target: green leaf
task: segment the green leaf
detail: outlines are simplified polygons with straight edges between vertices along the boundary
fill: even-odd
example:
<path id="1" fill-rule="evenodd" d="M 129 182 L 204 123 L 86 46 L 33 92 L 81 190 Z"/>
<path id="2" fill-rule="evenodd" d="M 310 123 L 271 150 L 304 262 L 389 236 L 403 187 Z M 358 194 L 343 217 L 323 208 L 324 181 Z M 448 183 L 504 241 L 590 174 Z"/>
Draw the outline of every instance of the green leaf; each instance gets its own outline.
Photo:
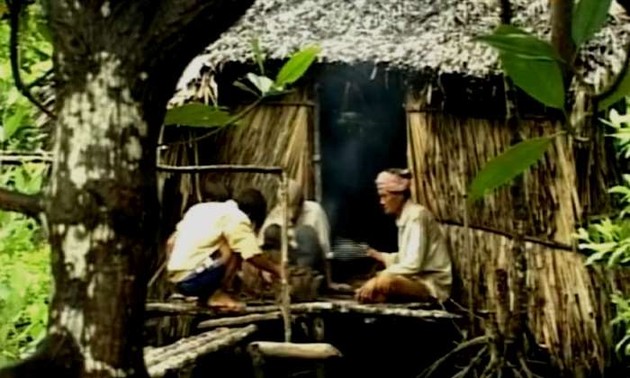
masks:
<path id="1" fill-rule="evenodd" d="M 597 33 L 606 21 L 612 0 L 580 0 L 574 10 L 572 24 L 572 34 L 573 40 L 578 48 L 596 33 Z"/>
<path id="2" fill-rule="evenodd" d="M 246 78 L 261 92 L 262 96 L 273 90 L 274 84 L 273 80 L 265 76 L 257 75 L 253 73 L 247 73 Z"/>
<path id="3" fill-rule="evenodd" d="M 257 97 L 260 95 L 260 94 L 256 92 L 245 84 L 239 81 L 236 81 L 232 84 L 236 87 L 242 90 L 250 93 Z"/>
<path id="4" fill-rule="evenodd" d="M 508 25 L 501 25 L 494 30 L 493 34 L 477 37 L 476 40 L 484 42 L 495 48 L 501 53 L 508 53 L 519 57 L 525 60 L 536 60 L 561 61 L 560 57 L 554 48 L 551 44 L 536 37 L 516 27 Z"/>
<path id="5" fill-rule="evenodd" d="M 548 106 L 560 109 L 564 108 L 565 94 L 562 73 L 559 63 L 561 59 L 551 44 L 535 37 L 518 28 L 507 25 L 501 25 L 490 35 L 478 37 L 477 40 L 484 42 L 497 49 L 504 71 L 519 88 L 538 101 Z"/>
<path id="6" fill-rule="evenodd" d="M 614 90 L 602 97 L 598 103 L 598 110 L 602 111 L 605 110 L 619 101 L 625 97 L 630 94 L 630 68 L 627 68 L 622 71 L 623 76 L 619 84 Z"/>
<path id="7" fill-rule="evenodd" d="M 471 203 L 483 197 L 487 192 L 492 191 L 501 186 L 509 182 L 535 163 L 541 158 L 555 136 L 551 136 L 535 138 L 524 141 L 510 148 L 500 155 L 494 158 L 487 163 L 476 176 L 470 185 L 468 192 L 468 199 Z"/>
<path id="8" fill-rule="evenodd" d="M 195 127 L 214 127 L 227 125 L 231 120 L 232 116 L 227 112 L 204 104 L 196 103 L 191 103 L 176 107 L 168 110 L 166 114 L 164 124 L 167 125 L 179 125 Z"/>
<path id="9" fill-rule="evenodd" d="M 597 262 L 603 258 L 603 254 L 601 253 L 594 253 L 587 258 L 584 264 L 588 266 L 591 265 L 592 265 Z"/>
<path id="10" fill-rule="evenodd" d="M 292 55 L 292 57 L 283 65 L 276 78 L 275 83 L 279 87 L 283 87 L 288 84 L 292 84 L 304 75 L 304 74 L 315 60 L 318 53 L 320 52 L 321 48 L 317 46 L 312 46 L 303 49 Z"/>
<path id="11" fill-rule="evenodd" d="M 253 55 L 256 62 L 258 64 L 261 75 L 265 75 L 264 64 L 265 56 L 260 46 L 259 40 L 257 38 L 253 38 L 251 41 Z"/>
<path id="12" fill-rule="evenodd" d="M 24 120 L 28 114 L 28 109 L 23 106 L 19 106 L 14 113 L 3 121 L 4 139 L 8 140 L 23 126 L 25 126 Z"/>
<path id="13" fill-rule="evenodd" d="M 508 53 L 500 53 L 501 62 L 506 74 L 510 77 L 516 86 L 538 101 L 547 106 L 560 109 L 564 109 L 565 95 L 562 73 L 558 62 L 553 60 L 540 60 L 522 59 L 521 55 L 516 55 Z"/>

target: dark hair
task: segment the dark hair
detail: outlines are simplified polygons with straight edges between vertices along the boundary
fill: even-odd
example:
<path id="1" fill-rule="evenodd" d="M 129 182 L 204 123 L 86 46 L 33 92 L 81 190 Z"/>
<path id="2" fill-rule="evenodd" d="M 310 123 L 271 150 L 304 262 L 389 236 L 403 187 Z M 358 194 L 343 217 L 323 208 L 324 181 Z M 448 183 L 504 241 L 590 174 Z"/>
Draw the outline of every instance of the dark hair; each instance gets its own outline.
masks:
<path id="1" fill-rule="evenodd" d="M 262 224 L 266 216 L 267 210 L 267 204 L 265 198 L 261 192 L 254 188 L 247 188 L 240 191 L 234 198 L 235 201 L 238 205 L 239 209 L 245 213 L 252 223 L 255 229 L 258 229 Z"/>
<path id="2" fill-rule="evenodd" d="M 225 202 L 231 198 L 231 194 L 229 190 L 226 185 L 220 182 L 214 181 L 210 179 L 205 179 L 201 186 L 201 197 L 204 202 Z"/>

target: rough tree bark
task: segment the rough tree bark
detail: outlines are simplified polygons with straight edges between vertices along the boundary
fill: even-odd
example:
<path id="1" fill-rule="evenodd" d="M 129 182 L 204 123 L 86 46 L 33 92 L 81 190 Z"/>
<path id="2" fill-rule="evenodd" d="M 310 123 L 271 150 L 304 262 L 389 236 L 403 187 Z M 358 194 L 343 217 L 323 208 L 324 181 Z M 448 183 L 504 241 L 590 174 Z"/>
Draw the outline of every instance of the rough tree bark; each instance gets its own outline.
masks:
<path id="1" fill-rule="evenodd" d="M 55 111 L 57 115 L 52 176 L 43 200 L 49 226 L 55 290 L 50 307 L 49 334 L 35 356 L 1 372 L 2 377 L 50 376 L 54 372 L 66 377 L 147 377 L 142 350 L 142 336 L 148 267 L 154 260 L 159 217 L 155 173 L 155 149 L 159 127 L 164 117 L 167 101 L 172 95 L 178 78 L 188 62 L 223 31 L 236 21 L 251 4 L 253 0 L 139 0 L 135 1 L 47 0 L 44 6 L 53 38 L 55 75 L 57 80 Z"/>

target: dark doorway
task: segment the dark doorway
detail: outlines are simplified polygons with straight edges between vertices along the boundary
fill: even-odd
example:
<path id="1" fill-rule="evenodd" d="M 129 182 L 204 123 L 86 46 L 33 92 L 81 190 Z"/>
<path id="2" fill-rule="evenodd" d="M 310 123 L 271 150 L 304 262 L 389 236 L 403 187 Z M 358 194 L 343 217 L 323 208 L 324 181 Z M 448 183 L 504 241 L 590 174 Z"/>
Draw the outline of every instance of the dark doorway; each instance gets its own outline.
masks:
<path id="1" fill-rule="evenodd" d="M 320 122 L 320 141 L 322 161 L 321 170 L 323 205 L 330 218 L 332 238 L 340 237 L 366 243 L 381 251 L 397 251 L 397 231 L 394 219 L 383 214 L 377 196 L 374 181 L 380 171 L 389 167 L 406 167 L 406 141 L 404 104 L 403 97 L 404 93 L 400 80 L 391 73 L 380 71 L 376 75 L 372 67 L 329 67 L 324 71 L 320 81 L 319 94 L 321 107 Z"/>

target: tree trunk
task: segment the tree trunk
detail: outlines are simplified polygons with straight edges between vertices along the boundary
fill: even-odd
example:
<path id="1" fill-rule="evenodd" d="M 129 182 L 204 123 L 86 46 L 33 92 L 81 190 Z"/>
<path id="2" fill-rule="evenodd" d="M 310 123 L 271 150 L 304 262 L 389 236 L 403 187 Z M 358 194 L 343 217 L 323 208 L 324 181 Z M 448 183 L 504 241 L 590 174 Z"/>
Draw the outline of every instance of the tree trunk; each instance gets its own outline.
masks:
<path id="1" fill-rule="evenodd" d="M 124 2 L 53 0 L 45 4 L 53 37 L 55 73 L 57 81 L 55 106 L 57 115 L 52 176 L 45 199 L 52 251 L 52 269 L 54 277 L 54 292 L 50 308 L 48 337 L 34 357 L 0 373 L 2 377 L 50 376 L 54 372 L 66 377 L 148 377 L 144 364 L 142 335 L 148 270 L 154 263 L 159 221 L 155 167 L 155 150 L 158 130 L 177 80 L 188 62 L 232 23 L 251 5 L 252 1 L 161 0 Z"/>

